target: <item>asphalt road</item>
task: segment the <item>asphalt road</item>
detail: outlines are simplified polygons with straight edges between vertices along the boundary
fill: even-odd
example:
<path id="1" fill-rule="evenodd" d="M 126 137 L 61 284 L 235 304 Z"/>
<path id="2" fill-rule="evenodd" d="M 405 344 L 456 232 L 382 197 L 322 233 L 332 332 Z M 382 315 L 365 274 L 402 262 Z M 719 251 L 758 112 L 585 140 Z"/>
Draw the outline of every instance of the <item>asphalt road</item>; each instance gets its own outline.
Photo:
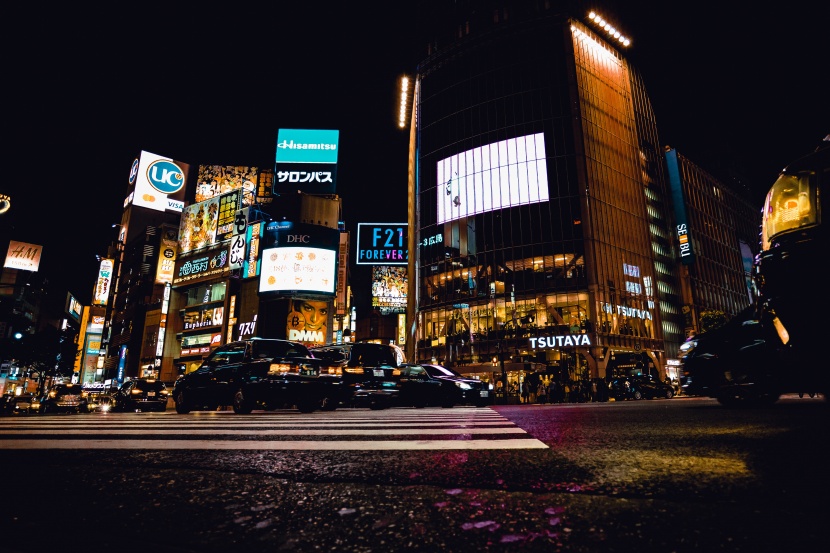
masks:
<path id="1" fill-rule="evenodd" d="M 255 412 L 247 417 L 224 412 L 183 415 L 149 413 L 0 417 L 0 551 L 142 551 L 165 552 L 262 551 L 331 552 L 541 551 L 547 552 L 824 551 L 828 519 L 828 403 L 822 398 L 787 396 L 770 409 L 730 410 L 702 398 L 563 405 L 513 405 L 488 408 L 349 410 L 303 415 L 293 411 Z"/>

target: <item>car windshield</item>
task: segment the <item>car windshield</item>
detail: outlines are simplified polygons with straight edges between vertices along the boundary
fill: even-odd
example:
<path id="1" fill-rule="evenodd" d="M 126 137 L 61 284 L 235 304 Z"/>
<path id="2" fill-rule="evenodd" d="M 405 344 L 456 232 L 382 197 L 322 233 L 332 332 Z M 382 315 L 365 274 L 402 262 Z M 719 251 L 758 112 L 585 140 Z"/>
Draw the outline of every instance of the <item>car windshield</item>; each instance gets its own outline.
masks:
<path id="1" fill-rule="evenodd" d="M 383 345 L 366 343 L 356 343 L 352 347 L 349 366 L 379 366 L 383 365 L 393 367 L 398 367 L 400 361 L 394 349 Z"/>
<path id="2" fill-rule="evenodd" d="M 285 357 L 310 357 L 309 350 L 303 345 L 287 341 L 258 341 L 253 343 L 253 355 L 254 359 L 274 358 Z"/>
<path id="3" fill-rule="evenodd" d="M 341 348 L 314 348 L 310 351 L 315 358 L 324 359 L 333 362 L 343 362 L 348 360 L 348 351 Z"/>

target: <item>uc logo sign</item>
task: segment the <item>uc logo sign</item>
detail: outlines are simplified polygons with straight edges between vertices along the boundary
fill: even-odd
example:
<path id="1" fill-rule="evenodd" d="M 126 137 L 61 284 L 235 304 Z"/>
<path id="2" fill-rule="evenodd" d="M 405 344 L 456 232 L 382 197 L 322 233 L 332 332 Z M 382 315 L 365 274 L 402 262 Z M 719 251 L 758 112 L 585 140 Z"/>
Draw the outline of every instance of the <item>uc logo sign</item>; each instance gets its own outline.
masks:
<path id="1" fill-rule="evenodd" d="M 135 180 L 138 173 L 139 161 L 138 159 L 135 159 L 131 167 L 129 178 L 129 184 L 133 184 Z"/>
<path id="2" fill-rule="evenodd" d="M 173 194 L 179 191 L 184 185 L 184 175 L 181 169 L 174 163 L 168 160 L 159 160 L 150 164 L 147 170 L 147 177 L 149 182 L 155 189 L 164 194 Z"/>

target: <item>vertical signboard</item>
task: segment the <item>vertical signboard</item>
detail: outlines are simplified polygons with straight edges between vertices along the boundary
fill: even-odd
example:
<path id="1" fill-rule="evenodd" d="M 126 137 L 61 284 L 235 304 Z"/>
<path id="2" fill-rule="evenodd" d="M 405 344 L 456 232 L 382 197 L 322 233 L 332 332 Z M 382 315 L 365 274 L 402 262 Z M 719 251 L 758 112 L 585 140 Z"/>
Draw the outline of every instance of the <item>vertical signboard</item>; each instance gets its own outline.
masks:
<path id="1" fill-rule="evenodd" d="M 111 282 L 113 274 L 114 259 L 105 258 L 100 260 L 99 272 L 94 293 L 92 304 L 98 306 L 106 306 L 109 298 Z"/>
<path id="2" fill-rule="evenodd" d="M 679 249 L 680 260 L 682 264 L 687 265 L 694 263 L 694 252 L 691 239 L 689 226 L 687 218 L 678 158 L 676 150 L 672 149 L 667 149 L 665 155 L 669 180 L 669 185 L 675 217 L 676 225 L 675 233 Z"/>

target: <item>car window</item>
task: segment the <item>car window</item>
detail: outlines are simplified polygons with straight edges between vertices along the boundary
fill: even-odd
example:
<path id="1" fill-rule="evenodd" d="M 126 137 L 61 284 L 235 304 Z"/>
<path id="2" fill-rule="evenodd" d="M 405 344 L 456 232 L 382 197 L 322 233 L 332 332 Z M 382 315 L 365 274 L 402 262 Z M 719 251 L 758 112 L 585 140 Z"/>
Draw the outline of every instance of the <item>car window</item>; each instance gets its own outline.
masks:
<path id="1" fill-rule="evenodd" d="M 264 359 L 280 357 L 310 357 L 309 350 L 304 346 L 297 343 L 286 341 L 258 341 L 253 343 L 253 355 L 254 359 Z"/>

